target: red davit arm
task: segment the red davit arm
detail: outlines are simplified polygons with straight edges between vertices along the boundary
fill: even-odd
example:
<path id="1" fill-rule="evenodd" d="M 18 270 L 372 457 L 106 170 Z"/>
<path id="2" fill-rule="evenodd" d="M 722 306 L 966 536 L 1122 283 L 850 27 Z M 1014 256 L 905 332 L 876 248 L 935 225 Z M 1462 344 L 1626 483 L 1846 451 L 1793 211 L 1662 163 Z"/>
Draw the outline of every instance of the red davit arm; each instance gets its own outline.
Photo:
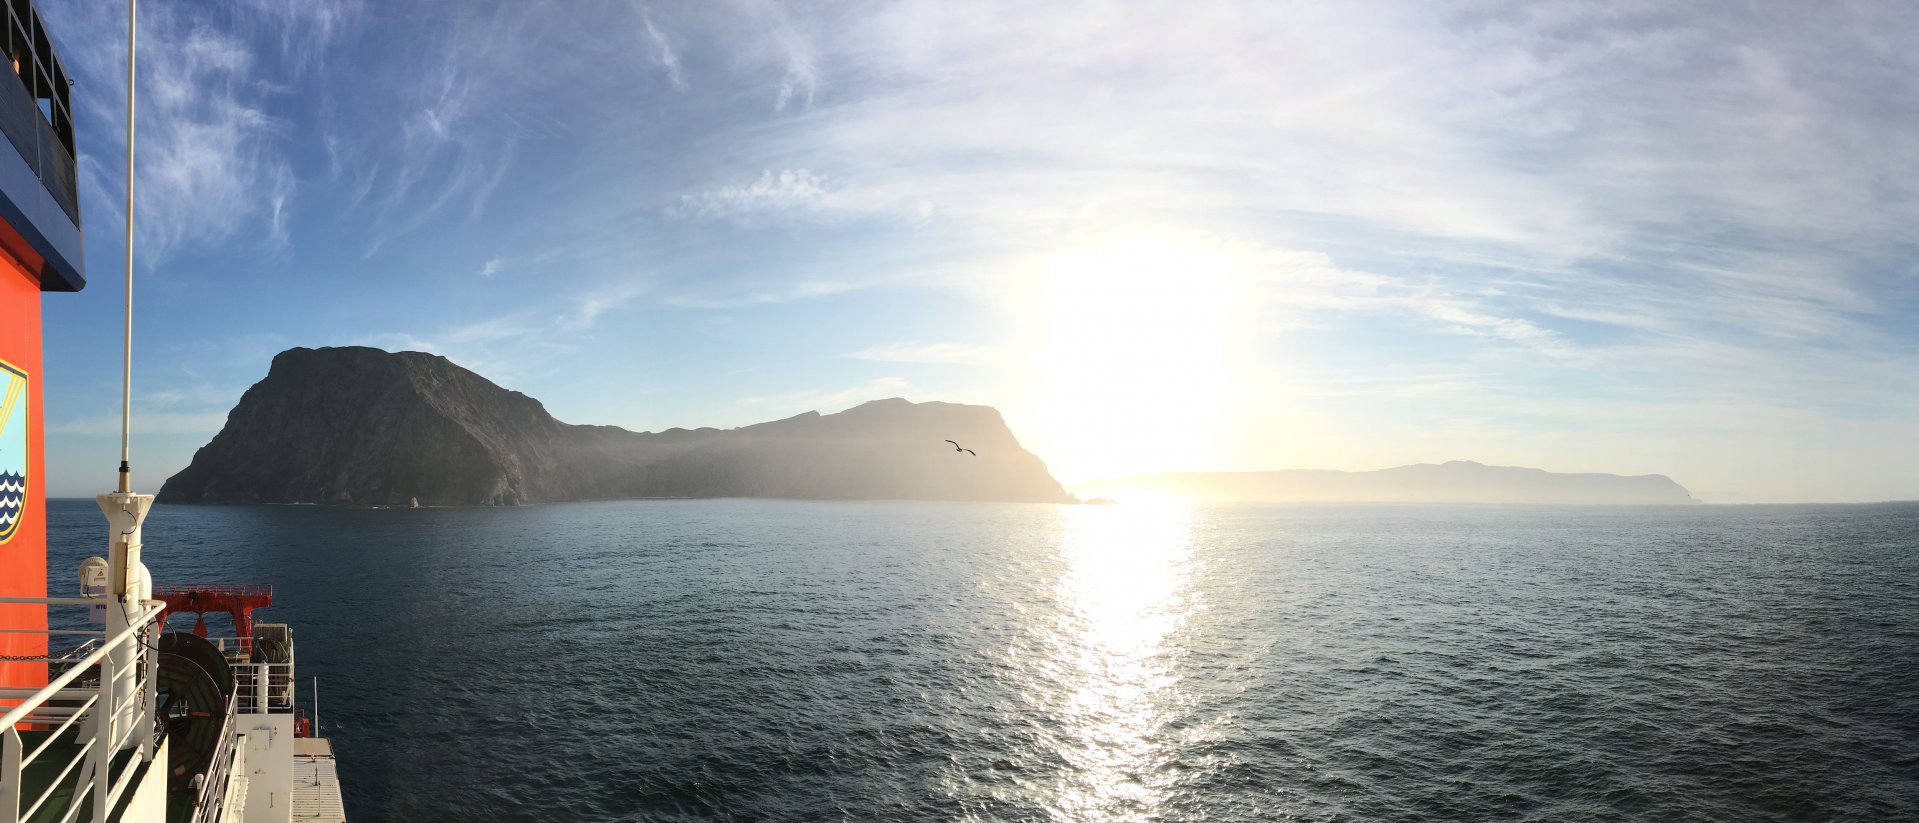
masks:
<path id="1" fill-rule="evenodd" d="M 154 586 L 153 598 L 165 601 L 168 608 L 157 618 L 162 628 L 170 615 L 177 612 L 190 612 L 200 616 L 195 625 L 194 634 L 205 638 L 207 632 L 203 614 L 210 612 L 226 612 L 232 617 L 237 637 L 249 639 L 252 635 L 252 611 L 272 604 L 272 587 L 268 585 L 222 585 L 188 584 L 186 585 Z"/>

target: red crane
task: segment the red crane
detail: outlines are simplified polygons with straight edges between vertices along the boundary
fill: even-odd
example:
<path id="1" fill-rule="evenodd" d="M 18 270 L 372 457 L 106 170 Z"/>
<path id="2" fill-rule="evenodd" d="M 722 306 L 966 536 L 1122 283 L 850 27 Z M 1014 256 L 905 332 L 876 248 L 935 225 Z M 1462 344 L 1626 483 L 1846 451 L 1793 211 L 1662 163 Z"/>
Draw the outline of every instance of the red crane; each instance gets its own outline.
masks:
<path id="1" fill-rule="evenodd" d="M 153 597 L 166 602 L 167 606 L 157 620 L 163 629 L 170 615 L 177 612 L 192 612 L 198 616 L 192 633 L 203 638 L 208 635 L 204 614 L 210 612 L 227 612 L 232 618 L 237 637 L 243 638 L 243 649 L 252 636 L 252 610 L 269 606 L 272 602 L 272 587 L 268 585 L 223 585 L 185 584 L 187 585 L 154 586 Z"/>

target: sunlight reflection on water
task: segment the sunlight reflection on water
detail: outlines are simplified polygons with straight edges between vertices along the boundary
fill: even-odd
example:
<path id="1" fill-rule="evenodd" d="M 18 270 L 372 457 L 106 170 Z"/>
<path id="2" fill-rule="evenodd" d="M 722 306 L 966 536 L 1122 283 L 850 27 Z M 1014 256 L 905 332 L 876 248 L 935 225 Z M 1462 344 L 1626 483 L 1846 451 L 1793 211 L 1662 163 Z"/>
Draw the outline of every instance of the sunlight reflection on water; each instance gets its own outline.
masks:
<path id="1" fill-rule="evenodd" d="M 1057 642 L 1049 644 L 1058 658 L 1047 662 L 1062 693 L 1057 711 L 1062 733 L 1053 743 L 1066 767 L 1050 810 L 1058 820 L 1154 820 L 1178 776 L 1169 772 L 1178 750 L 1170 728 L 1182 712 L 1176 663 L 1183 650 L 1178 645 L 1178 631 L 1203 602 L 1192 586 L 1195 569 L 1191 507 L 1178 502 L 1136 505 L 1068 508 L 1060 551 L 1066 567 L 1054 590 L 1061 609 Z"/>
<path id="2" fill-rule="evenodd" d="M 161 580 L 274 582 L 272 618 L 297 628 L 303 672 L 319 676 L 349 810 L 356 821 L 874 820 L 925 823 L 1070 819 L 1261 823 L 1274 820 L 1919 820 L 1912 768 L 1913 656 L 1919 626 L 1919 506 L 1655 508 L 1254 506 L 1153 510 L 1132 499 L 1115 506 L 806 503 L 762 500 L 644 501 L 413 512 L 319 507 L 158 506 L 148 524 L 149 560 Z M 71 569 L 96 550 L 98 507 L 83 499 L 48 501 L 50 569 Z"/>

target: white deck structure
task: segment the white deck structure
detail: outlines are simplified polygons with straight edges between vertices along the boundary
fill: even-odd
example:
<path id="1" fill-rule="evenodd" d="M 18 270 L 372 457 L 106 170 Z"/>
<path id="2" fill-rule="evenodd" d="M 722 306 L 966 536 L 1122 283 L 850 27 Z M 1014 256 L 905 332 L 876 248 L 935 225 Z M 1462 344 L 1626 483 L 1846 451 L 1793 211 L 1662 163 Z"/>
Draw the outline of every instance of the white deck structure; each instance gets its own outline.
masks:
<path id="1" fill-rule="evenodd" d="M 345 823 L 346 818 L 334 759 L 329 741 L 323 738 L 302 738 L 294 740 L 292 815 L 293 823 Z"/>
<path id="2" fill-rule="evenodd" d="M 233 691 L 227 699 L 224 730 L 198 794 L 185 798 L 169 796 L 166 769 L 169 742 L 156 715 L 157 620 L 165 604 L 142 596 L 129 619 L 109 621 L 107 630 L 41 630 L 55 647 L 76 637 L 86 641 L 68 652 L 56 652 L 41 660 L 66 668 L 46 686 L 38 689 L 0 688 L 0 823 L 27 821 L 165 823 L 170 802 L 181 804 L 194 823 L 346 823 L 331 744 L 324 739 L 297 738 L 291 631 L 283 624 L 254 624 L 263 635 L 284 639 L 288 656 L 284 663 L 252 663 L 248 642 L 227 638 L 211 641 L 227 659 L 233 675 Z M 89 609 L 101 601 L 87 598 L 0 598 L 0 602 Z"/>

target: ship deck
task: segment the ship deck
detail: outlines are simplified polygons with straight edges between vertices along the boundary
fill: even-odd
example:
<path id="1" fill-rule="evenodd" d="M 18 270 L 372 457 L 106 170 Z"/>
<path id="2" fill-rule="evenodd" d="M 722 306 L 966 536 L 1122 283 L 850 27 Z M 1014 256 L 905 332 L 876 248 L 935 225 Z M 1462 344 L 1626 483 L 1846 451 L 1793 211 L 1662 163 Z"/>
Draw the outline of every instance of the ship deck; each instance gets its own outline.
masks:
<path id="1" fill-rule="evenodd" d="M 326 738 L 295 738 L 294 743 L 293 770 L 293 790 L 291 816 L 294 821 L 316 821 L 320 823 L 345 823 L 344 807 L 330 743 Z"/>
<path id="2" fill-rule="evenodd" d="M 74 781 L 61 771 L 83 754 L 77 731 L 68 731 L 52 742 L 42 756 L 22 770 L 21 781 L 23 808 L 46 792 L 48 798 L 31 817 L 25 818 L 24 823 L 49 823 L 67 818 L 72 813 Z M 33 751 L 52 737 L 52 732 L 41 730 L 16 730 L 26 751 Z M 115 753 L 112 769 L 116 772 L 127 767 L 135 754 L 130 750 Z M 79 799 L 84 811 L 92 808 L 91 797 Z M 87 767 L 85 762 L 74 765 L 75 769 Z M 128 797 L 123 797 L 119 806 L 123 808 Z M 117 819 L 120 808 L 116 808 L 113 819 Z"/>

